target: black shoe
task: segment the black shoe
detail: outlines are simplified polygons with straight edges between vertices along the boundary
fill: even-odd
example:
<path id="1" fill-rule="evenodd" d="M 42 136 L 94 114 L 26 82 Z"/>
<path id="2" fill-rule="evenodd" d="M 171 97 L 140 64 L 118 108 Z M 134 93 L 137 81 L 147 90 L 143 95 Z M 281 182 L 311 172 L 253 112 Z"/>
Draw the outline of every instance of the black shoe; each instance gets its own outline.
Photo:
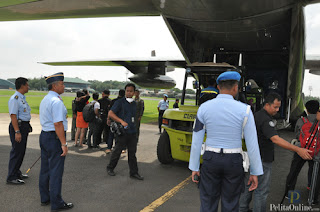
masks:
<path id="1" fill-rule="evenodd" d="M 98 145 L 92 147 L 95 149 L 100 149 L 102 148 Z"/>
<path id="2" fill-rule="evenodd" d="M 24 184 L 26 183 L 22 180 L 20 179 L 16 179 L 14 180 L 7 180 L 7 184 L 11 184 L 18 185 Z"/>
<path id="3" fill-rule="evenodd" d="M 138 180 L 144 180 L 144 177 L 139 175 L 137 172 L 136 174 L 130 175 L 130 177 Z"/>
<path id="4" fill-rule="evenodd" d="M 20 179 L 26 179 L 30 177 L 26 174 L 21 174 L 20 177 Z"/>
<path id="5" fill-rule="evenodd" d="M 312 205 L 319 205 L 319 201 L 318 200 L 314 200 L 312 203 Z"/>
<path id="6" fill-rule="evenodd" d="M 72 208 L 73 208 L 74 204 L 73 206 L 73 203 L 64 203 L 64 205 L 58 209 L 52 210 L 50 211 L 55 211 L 68 210 Z"/>
<path id="7" fill-rule="evenodd" d="M 50 204 L 50 200 L 49 200 L 45 202 L 41 202 L 41 206 L 46 206 Z"/>
<path id="8" fill-rule="evenodd" d="M 93 147 L 90 145 L 88 145 L 88 148 L 91 149 Z"/>
<path id="9" fill-rule="evenodd" d="M 108 169 L 107 167 L 107 171 L 108 175 L 113 176 L 115 176 L 116 175 L 114 171 L 112 170 L 114 169 Z"/>

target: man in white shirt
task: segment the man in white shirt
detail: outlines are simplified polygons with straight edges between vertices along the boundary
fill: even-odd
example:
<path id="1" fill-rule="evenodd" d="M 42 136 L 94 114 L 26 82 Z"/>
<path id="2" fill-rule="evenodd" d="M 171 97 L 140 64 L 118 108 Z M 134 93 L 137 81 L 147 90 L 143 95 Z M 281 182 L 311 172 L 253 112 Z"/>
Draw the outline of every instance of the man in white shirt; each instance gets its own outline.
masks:
<path id="1" fill-rule="evenodd" d="M 162 120 L 163 115 L 166 109 L 168 109 L 169 105 L 169 100 L 167 100 L 168 96 L 169 95 L 165 94 L 163 96 L 163 100 L 160 100 L 157 107 L 159 113 L 158 120 L 159 130 L 159 134 L 161 134 L 161 130 Z"/>
<path id="2" fill-rule="evenodd" d="M 99 148 L 99 144 L 101 143 L 101 133 L 99 137 L 98 134 L 101 129 L 102 125 L 102 121 L 100 118 L 100 114 L 99 112 L 100 108 L 100 104 L 98 101 L 99 95 L 96 91 L 92 96 L 94 100 L 89 103 L 94 104 L 94 111 L 96 115 L 95 119 L 91 122 L 89 122 L 89 127 L 88 144 L 88 148 L 92 148 L 91 143 L 91 137 L 93 134 L 93 148 Z"/>

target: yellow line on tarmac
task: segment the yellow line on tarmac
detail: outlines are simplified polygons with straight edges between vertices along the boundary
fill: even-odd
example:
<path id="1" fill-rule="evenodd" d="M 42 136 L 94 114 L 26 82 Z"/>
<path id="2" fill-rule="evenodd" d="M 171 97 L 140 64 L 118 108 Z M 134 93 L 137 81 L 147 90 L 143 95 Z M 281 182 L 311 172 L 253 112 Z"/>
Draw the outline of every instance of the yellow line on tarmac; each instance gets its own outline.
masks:
<path id="1" fill-rule="evenodd" d="M 191 177 L 193 176 L 189 176 L 183 181 L 169 191 L 167 192 L 162 196 L 156 200 L 140 211 L 141 212 L 153 212 L 156 208 L 160 206 L 165 202 L 175 195 L 178 191 L 191 182 Z"/>

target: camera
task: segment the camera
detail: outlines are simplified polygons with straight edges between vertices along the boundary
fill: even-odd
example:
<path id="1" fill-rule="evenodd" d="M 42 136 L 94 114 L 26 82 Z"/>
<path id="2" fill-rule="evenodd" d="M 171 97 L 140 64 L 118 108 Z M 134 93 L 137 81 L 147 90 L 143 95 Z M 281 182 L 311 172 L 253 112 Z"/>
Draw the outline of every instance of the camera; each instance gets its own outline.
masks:
<path id="1" fill-rule="evenodd" d="M 120 123 L 115 122 L 111 122 L 110 127 L 111 132 L 117 134 L 115 135 L 121 136 L 126 134 L 125 129 Z"/>

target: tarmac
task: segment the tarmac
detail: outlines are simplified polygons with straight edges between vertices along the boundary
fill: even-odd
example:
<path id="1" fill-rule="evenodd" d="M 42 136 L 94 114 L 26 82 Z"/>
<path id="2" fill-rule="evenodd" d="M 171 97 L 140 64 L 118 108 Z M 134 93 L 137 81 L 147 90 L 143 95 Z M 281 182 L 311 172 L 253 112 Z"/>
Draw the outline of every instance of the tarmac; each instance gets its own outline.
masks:
<path id="1" fill-rule="evenodd" d="M 86 147 L 72 147 L 73 141 L 70 141 L 70 132 L 66 133 L 69 141 L 69 152 L 66 158 L 63 180 L 62 193 L 63 200 L 74 203 L 74 208 L 69 211 L 83 212 L 87 211 L 96 212 L 104 211 L 119 212 L 155 211 L 160 212 L 190 212 L 199 211 L 200 207 L 199 191 L 196 185 L 190 179 L 191 172 L 188 168 L 188 163 L 175 160 L 172 164 L 164 165 L 157 160 L 156 149 L 159 136 L 157 125 L 142 124 L 138 146 L 137 154 L 139 173 L 146 178 L 142 181 L 129 178 L 129 171 L 126 153 L 122 155 L 116 168 L 114 177 L 107 175 L 106 167 L 111 155 L 104 152 L 107 144 L 101 144 L 102 150 L 93 150 Z M 40 206 L 40 198 L 38 186 L 40 167 L 40 161 L 29 171 L 29 177 L 24 185 L 12 185 L 6 184 L 9 154 L 11 148 L 11 144 L 8 134 L 8 126 L 10 119 L 8 114 L 0 114 L 0 212 L 12 211 L 16 212 L 25 211 L 35 212 L 50 211 L 50 206 Z M 276 146 L 275 151 L 275 160 L 273 164 L 271 187 L 267 205 L 268 211 L 277 211 L 271 206 L 279 204 L 283 196 L 286 177 L 289 171 L 293 153 Z M 32 115 L 31 123 L 33 131 L 28 138 L 27 149 L 21 171 L 26 172 L 31 165 L 40 157 L 39 136 L 41 129 L 38 115 Z M 300 193 L 300 200 L 296 205 L 307 205 L 308 192 L 307 187 L 307 165 L 305 165 L 299 176 L 296 188 Z M 294 133 L 287 131 L 280 131 L 280 136 L 288 140 L 293 139 Z M 320 206 L 313 206 L 314 211 L 318 210 Z M 288 205 L 288 199 L 283 205 Z M 71 125 L 71 118 L 68 125 Z"/>

